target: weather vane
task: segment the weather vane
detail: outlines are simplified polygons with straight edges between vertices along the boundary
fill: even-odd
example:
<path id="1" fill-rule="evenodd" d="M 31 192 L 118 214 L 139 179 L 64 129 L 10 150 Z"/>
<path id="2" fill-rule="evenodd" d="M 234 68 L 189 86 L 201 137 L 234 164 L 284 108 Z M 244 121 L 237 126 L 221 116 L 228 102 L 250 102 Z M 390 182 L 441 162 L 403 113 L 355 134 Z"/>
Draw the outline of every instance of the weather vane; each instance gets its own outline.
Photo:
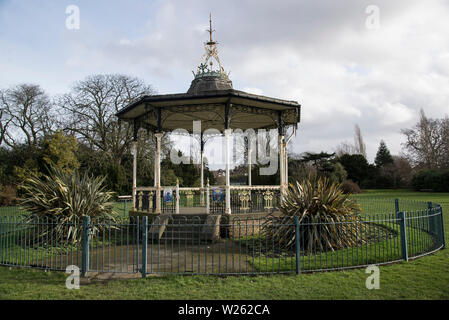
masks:
<path id="1" fill-rule="evenodd" d="M 212 23 L 211 12 L 210 14 L 210 18 L 209 23 L 210 21 L 210 27 L 207 31 L 209 32 L 210 36 L 210 41 L 206 43 L 210 46 L 212 46 L 216 44 L 216 42 L 214 42 L 212 38 L 213 32 L 216 31 L 212 29 Z"/>
<path id="2" fill-rule="evenodd" d="M 212 17 L 210 13 L 209 22 L 209 29 L 206 29 L 207 32 L 209 32 L 209 41 L 205 43 L 205 52 L 202 58 L 200 63 L 197 68 L 197 73 L 193 72 L 194 76 L 198 76 L 209 75 L 214 73 L 223 75 L 227 76 L 221 64 L 218 54 L 217 42 L 213 40 L 213 32 L 216 32 L 212 27 Z M 214 70 L 214 66 L 213 59 L 217 62 L 218 66 L 218 70 Z"/>

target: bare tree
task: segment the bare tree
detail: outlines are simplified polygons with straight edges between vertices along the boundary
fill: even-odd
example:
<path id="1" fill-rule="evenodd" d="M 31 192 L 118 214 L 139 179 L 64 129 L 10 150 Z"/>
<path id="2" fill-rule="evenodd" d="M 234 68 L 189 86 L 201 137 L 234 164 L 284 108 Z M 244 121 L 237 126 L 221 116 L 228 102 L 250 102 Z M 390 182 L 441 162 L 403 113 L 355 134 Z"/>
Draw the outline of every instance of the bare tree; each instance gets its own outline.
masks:
<path id="1" fill-rule="evenodd" d="M 412 174 L 412 169 L 409 162 L 407 158 L 403 156 L 393 156 L 394 164 L 394 170 L 393 174 L 394 182 L 394 186 L 407 186 L 411 184 Z"/>
<path id="2" fill-rule="evenodd" d="M 441 128 L 443 140 L 443 155 L 447 155 L 442 157 L 442 166 L 445 168 L 449 168 L 449 118 L 447 115 L 441 122 Z"/>
<path id="3" fill-rule="evenodd" d="M 110 75 L 93 75 L 86 78 L 85 80 L 77 82 L 70 93 L 65 95 L 60 98 L 59 103 L 67 114 L 65 129 L 70 132 L 74 133 L 80 140 L 94 150 L 98 150 L 108 160 L 116 165 L 120 165 L 124 156 L 129 150 L 133 136 L 133 132 L 132 125 L 118 120 L 115 115 L 118 111 L 133 101 L 145 95 L 151 95 L 155 92 L 151 86 L 147 85 L 140 79 L 118 74 Z"/>
<path id="4" fill-rule="evenodd" d="M 447 165 L 447 154 L 445 150 L 445 143 L 447 143 L 449 130 L 447 129 L 448 123 L 447 118 L 442 120 L 436 119 L 430 119 L 426 117 L 424 112 L 421 108 L 419 122 L 411 129 L 403 129 L 402 132 L 406 137 L 407 141 L 403 145 L 407 151 L 407 155 L 409 158 L 411 163 L 416 167 L 432 169 L 443 168 Z"/>
<path id="5" fill-rule="evenodd" d="M 340 144 L 335 150 L 336 156 L 340 157 L 345 154 L 360 154 L 364 156 L 366 159 L 366 146 L 363 140 L 363 139 L 360 128 L 357 123 L 355 126 L 354 141 L 354 145 L 345 141 Z"/>
<path id="6" fill-rule="evenodd" d="M 29 84 L 21 84 L 11 88 L 0 91 L 0 102 L 1 106 L 0 113 L 0 143 L 4 143 L 10 147 L 14 147 L 23 142 L 27 145 L 30 151 L 33 151 L 37 146 L 39 138 L 52 131 L 55 123 L 54 117 L 51 113 L 52 105 L 48 96 L 39 85 Z"/>
<path id="7" fill-rule="evenodd" d="M 6 111 L 3 106 L 3 104 L 1 104 L 0 107 L 0 145 L 2 145 L 5 141 L 6 133 L 8 129 L 9 123 L 11 122 L 11 118 L 7 118 Z M 0 94 L 1 96 L 1 92 Z"/>
<path id="8" fill-rule="evenodd" d="M 335 153 L 337 157 L 340 157 L 344 155 L 344 154 L 348 154 L 350 155 L 355 154 L 357 153 L 354 145 L 345 141 L 345 142 L 340 143 L 335 150 Z"/>
<path id="9" fill-rule="evenodd" d="M 364 156 L 366 159 L 366 146 L 364 143 L 360 128 L 357 123 L 355 126 L 355 134 L 354 138 L 355 142 L 355 146 L 356 154 L 360 154 Z"/>

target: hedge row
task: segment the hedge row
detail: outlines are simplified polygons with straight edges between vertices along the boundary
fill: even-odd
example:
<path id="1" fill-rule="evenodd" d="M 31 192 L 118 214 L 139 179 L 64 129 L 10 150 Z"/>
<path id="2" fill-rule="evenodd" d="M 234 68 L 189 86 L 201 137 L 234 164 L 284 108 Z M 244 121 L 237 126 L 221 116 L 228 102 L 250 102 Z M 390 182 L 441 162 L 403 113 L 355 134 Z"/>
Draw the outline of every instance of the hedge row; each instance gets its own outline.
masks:
<path id="1" fill-rule="evenodd" d="M 412 182 L 414 189 L 419 191 L 424 190 L 428 190 L 440 192 L 449 192 L 449 168 L 444 170 L 422 170 L 415 174 L 412 180 Z"/>

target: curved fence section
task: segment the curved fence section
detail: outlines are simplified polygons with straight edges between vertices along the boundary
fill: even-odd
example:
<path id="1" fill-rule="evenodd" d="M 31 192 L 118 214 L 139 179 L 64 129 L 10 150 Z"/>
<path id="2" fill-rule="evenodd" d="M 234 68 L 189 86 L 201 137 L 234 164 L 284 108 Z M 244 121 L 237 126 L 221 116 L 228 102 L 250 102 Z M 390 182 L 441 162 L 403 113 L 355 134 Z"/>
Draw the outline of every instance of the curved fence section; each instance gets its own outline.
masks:
<path id="1" fill-rule="evenodd" d="M 445 246 L 442 205 L 429 203 L 388 199 L 354 197 L 363 212 L 359 215 L 348 215 L 332 220 L 326 217 L 316 218 L 283 216 L 280 212 L 263 215 L 242 215 L 204 214 L 198 215 L 164 214 L 158 216 L 120 217 L 115 220 L 103 221 L 89 218 L 65 220 L 50 217 L 37 217 L 21 212 L 16 215 L 0 215 L 0 265 L 21 266 L 64 271 L 68 265 L 77 265 L 84 275 L 88 272 L 132 273 L 144 276 L 150 274 L 237 274 L 296 273 L 354 268 L 374 264 L 384 264 L 416 258 L 437 251 Z"/>

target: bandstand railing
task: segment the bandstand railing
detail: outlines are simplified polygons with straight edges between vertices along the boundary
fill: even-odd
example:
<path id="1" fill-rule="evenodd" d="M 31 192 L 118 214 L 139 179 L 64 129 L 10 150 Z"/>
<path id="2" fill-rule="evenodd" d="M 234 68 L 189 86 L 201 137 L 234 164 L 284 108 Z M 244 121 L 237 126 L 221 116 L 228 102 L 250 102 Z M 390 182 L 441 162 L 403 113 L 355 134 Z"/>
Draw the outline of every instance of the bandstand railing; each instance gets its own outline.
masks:
<path id="1" fill-rule="evenodd" d="M 181 187 L 177 186 L 164 186 L 160 188 L 161 213 L 192 213 L 221 214 L 225 213 L 226 203 L 226 186 L 222 185 L 201 187 Z M 234 186 L 230 185 L 230 199 L 231 213 L 245 213 L 272 212 L 278 209 L 280 204 L 280 186 Z M 156 199 L 157 187 L 136 187 L 136 211 L 152 213 L 156 213 Z"/>

